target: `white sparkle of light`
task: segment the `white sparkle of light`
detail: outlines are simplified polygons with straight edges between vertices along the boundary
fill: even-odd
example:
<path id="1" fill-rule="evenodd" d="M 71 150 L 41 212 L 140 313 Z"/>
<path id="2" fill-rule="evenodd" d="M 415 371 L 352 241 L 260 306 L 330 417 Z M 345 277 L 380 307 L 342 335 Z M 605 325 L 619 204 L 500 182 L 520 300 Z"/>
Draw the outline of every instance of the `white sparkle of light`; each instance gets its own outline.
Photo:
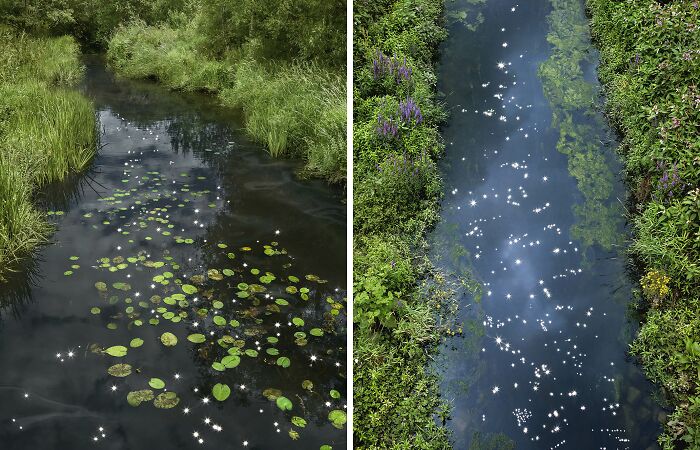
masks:
<path id="1" fill-rule="evenodd" d="M 494 394 L 497 394 L 500 390 L 501 389 L 497 386 L 494 386 L 492 390 L 493 395 Z"/>

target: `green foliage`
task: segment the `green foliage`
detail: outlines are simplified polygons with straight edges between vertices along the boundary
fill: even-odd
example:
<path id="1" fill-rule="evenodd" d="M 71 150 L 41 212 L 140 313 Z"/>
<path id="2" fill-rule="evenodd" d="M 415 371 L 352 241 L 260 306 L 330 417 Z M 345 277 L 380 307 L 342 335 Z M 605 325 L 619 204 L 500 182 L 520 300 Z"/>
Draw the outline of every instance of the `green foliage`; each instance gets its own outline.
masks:
<path id="1" fill-rule="evenodd" d="M 61 35 L 70 34 L 87 46 L 102 48 L 106 46 L 112 33 L 120 25 L 138 19 L 154 24 L 167 20 L 174 21 L 182 14 L 192 13 L 192 2 L 185 0 L 115 0 L 111 1 L 91 0 L 0 0 L 0 21 L 10 24 L 18 28 L 40 35 Z"/>
<path id="2" fill-rule="evenodd" d="M 0 274 L 13 269 L 17 262 L 47 240 L 51 230 L 43 215 L 32 206 L 32 196 L 37 189 L 49 183 L 59 181 L 87 167 L 95 154 L 97 137 L 92 103 L 77 92 L 65 88 L 78 81 L 82 73 L 77 45 L 72 38 L 33 38 L 5 27 L 0 27 L 0 50 L 4 57 L 0 64 Z"/>
<path id="3" fill-rule="evenodd" d="M 433 64 L 439 43 L 447 35 L 442 26 L 443 2 L 436 0 L 362 0 L 354 2 L 354 216 L 354 360 L 354 431 L 356 448 L 437 449 L 450 447 L 446 428 L 439 425 L 436 419 L 447 415 L 448 407 L 440 397 L 437 378 L 428 368 L 430 354 L 435 351 L 444 331 L 436 322 L 439 300 L 421 287 L 429 276 L 429 266 L 425 261 L 426 233 L 437 220 L 442 189 L 442 182 L 435 162 L 444 149 L 437 127 L 446 115 L 435 99 L 435 76 Z"/>
<path id="4" fill-rule="evenodd" d="M 195 24 L 186 24 L 176 28 L 168 25 L 148 26 L 144 21 L 133 21 L 117 30 L 111 40 L 107 54 L 111 64 L 119 74 L 134 78 L 154 78 L 173 89 L 216 93 L 224 105 L 243 109 L 247 131 L 256 140 L 266 145 L 272 156 L 288 156 L 304 159 L 304 175 L 322 177 L 332 182 L 342 183 L 346 175 L 346 97 L 344 79 L 340 71 L 330 70 L 314 62 L 260 62 L 255 59 L 257 44 L 241 48 L 227 50 L 223 56 L 215 57 L 207 50 L 209 42 Z"/>
<path id="5" fill-rule="evenodd" d="M 346 2 L 342 0 L 268 0 L 264 2 L 253 0 L 232 1 L 228 0 L 202 0 L 198 26 L 207 43 L 207 50 L 216 55 L 223 56 L 230 50 L 238 48 L 252 41 L 257 43 L 260 56 L 264 58 L 285 59 L 300 59 L 334 67 L 341 67 L 345 62 L 346 48 L 345 35 L 342 31 L 346 26 Z"/>
<path id="6" fill-rule="evenodd" d="M 700 339 L 700 318 L 698 314 L 700 285 L 700 186 L 700 141 L 697 137 L 699 124 L 700 42 L 700 9 L 691 1 L 658 2 L 653 0 L 611 2 L 603 0 L 588 0 L 593 35 L 601 51 L 602 64 L 598 73 L 606 87 L 608 115 L 623 134 L 622 148 L 627 173 L 635 188 L 639 214 L 634 218 L 635 238 L 631 251 L 647 268 L 647 274 L 658 274 L 653 293 L 648 291 L 654 280 L 647 277 L 643 280 L 650 309 L 631 350 L 641 361 L 648 376 L 665 388 L 675 409 L 668 419 L 665 432 L 658 440 L 664 449 L 700 446 L 700 415 L 698 359 L 698 343 Z"/>

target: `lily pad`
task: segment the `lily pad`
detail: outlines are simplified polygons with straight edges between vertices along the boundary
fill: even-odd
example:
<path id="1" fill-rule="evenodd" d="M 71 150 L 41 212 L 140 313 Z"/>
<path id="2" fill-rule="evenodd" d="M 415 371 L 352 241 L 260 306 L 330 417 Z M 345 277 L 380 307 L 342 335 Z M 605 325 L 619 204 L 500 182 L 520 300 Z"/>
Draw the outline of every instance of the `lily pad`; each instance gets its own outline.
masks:
<path id="1" fill-rule="evenodd" d="M 176 345 L 178 341 L 177 337 L 173 334 L 169 332 L 166 332 L 162 334 L 160 339 L 163 345 L 168 346 L 168 347 Z"/>
<path id="2" fill-rule="evenodd" d="M 191 294 L 190 295 L 195 293 L 199 290 L 194 286 L 189 284 L 183 284 L 181 290 L 187 294 Z"/>
<path id="3" fill-rule="evenodd" d="M 135 338 L 130 341 L 130 347 L 135 348 L 141 347 L 142 346 L 144 342 L 142 339 L 138 338 Z"/>
<path id="4" fill-rule="evenodd" d="M 310 330 L 309 329 L 309 334 L 310 334 L 317 337 L 322 336 L 324 333 L 322 329 L 318 328 L 314 328 Z"/>
<path id="5" fill-rule="evenodd" d="M 333 426 L 339 429 L 342 429 L 347 421 L 347 416 L 345 412 L 341 410 L 333 410 L 329 413 L 328 417 L 331 422 Z"/>
<path id="6" fill-rule="evenodd" d="M 294 425 L 300 428 L 304 428 L 305 427 L 307 423 L 306 420 L 298 416 L 294 416 L 291 420 Z"/>
<path id="7" fill-rule="evenodd" d="M 160 394 L 155 398 L 154 403 L 154 407 L 162 409 L 169 409 L 175 407 L 179 403 L 180 399 L 175 392 L 165 392 Z"/>
<path id="8" fill-rule="evenodd" d="M 206 338 L 203 334 L 195 333 L 196 334 L 191 334 L 187 337 L 188 341 L 192 342 L 193 343 L 201 343 L 205 342 Z"/>
<path id="9" fill-rule="evenodd" d="M 137 391 L 132 391 L 127 394 L 127 402 L 132 406 L 137 407 L 143 402 L 152 400 L 154 398 L 154 394 L 152 390 L 139 390 Z"/>
<path id="10" fill-rule="evenodd" d="M 223 358 L 222 357 L 221 364 L 222 364 L 227 368 L 234 368 L 238 366 L 240 364 L 241 360 L 240 356 L 236 355 L 229 355 Z"/>
<path id="11" fill-rule="evenodd" d="M 127 364 L 117 364 L 108 368 L 107 371 L 110 375 L 117 377 L 126 377 L 132 373 L 132 369 L 131 365 Z"/>
<path id="12" fill-rule="evenodd" d="M 291 362 L 289 358 L 287 357 L 281 357 L 279 358 L 278 358 L 276 364 L 284 368 L 288 368 L 290 366 Z"/>
<path id="13" fill-rule="evenodd" d="M 282 393 L 281 390 L 273 388 L 268 388 L 263 391 L 263 396 L 265 396 L 268 400 L 273 401 L 274 401 L 279 397 L 283 394 Z"/>
<path id="14" fill-rule="evenodd" d="M 162 389 L 165 387 L 165 383 L 162 379 L 156 378 L 151 378 L 149 381 L 149 386 L 153 388 L 154 389 Z"/>
<path id="15" fill-rule="evenodd" d="M 330 392 L 330 396 L 335 399 L 339 399 L 341 396 L 340 392 L 336 390 L 331 390 Z"/>
<path id="16" fill-rule="evenodd" d="M 280 409 L 284 411 L 291 410 L 293 407 L 292 401 L 283 396 L 279 396 L 276 400 L 276 404 Z"/>
<path id="17" fill-rule="evenodd" d="M 231 392 L 230 387 L 226 384 L 217 383 L 212 390 L 212 394 L 216 400 L 222 402 L 226 400 L 230 396 Z"/>
<path id="18" fill-rule="evenodd" d="M 116 357 L 122 357 L 126 355 L 128 350 L 126 347 L 122 346 L 114 346 L 107 348 L 104 352 L 111 356 Z"/>

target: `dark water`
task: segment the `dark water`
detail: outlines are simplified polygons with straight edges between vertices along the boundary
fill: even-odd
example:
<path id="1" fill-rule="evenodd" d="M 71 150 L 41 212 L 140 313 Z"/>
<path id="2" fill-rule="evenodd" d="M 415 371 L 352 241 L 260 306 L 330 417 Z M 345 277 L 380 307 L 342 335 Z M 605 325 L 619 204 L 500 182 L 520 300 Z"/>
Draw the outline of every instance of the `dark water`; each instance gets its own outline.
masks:
<path id="1" fill-rule="evenodd" d="M 601 113 L 600 88 L 596 79 L 597 55 L 591 46 L 581 1 L 459 1 L 451 6 L 451 18 L 464 9 L 470 24 L 452 23 L 443 51 L 439 71 L 439 87 L 452 114 L 443 134 L 447 145 L 443 171 L 446 184 L 442 221 L 433 235 L 437 262 L 456 277 L 472 274 L 480 289 L 458 291 L 465 336 L 449 340 L 442 350 L 438 366 L 443 378 L 443 393 L 454 407 L 449 425 L 458 449 L 654 449 L 663 413 L 656 404 L 653 389 L 626 352 L 637 327 L 626 310 L 634 295 L 624 252 L 630 233 L 624 218 L 625 191 L 615 153 L 615 141 Z"/>
<path id="2" fill-rule="evenodd" d="M 345 335 L 346 215 L 342 192 L 335 192 L 320 182 L 303 182 L 295 178 L 296 162 L 271 159 L 261 148 L 246 141 L 235 114 L 221 109 L 208 97 L 171 93 L 152 84 L 113 79 L 98 59 L 89 59 L 84 90 L 97 104 L 102 145 L 94 170 L 82 179 L 46 190 L 43 199 L 57 228 L 53 244 L 42 249 L 29 284 L 29 273 L 20 273 L 12 286 L 3 288 L 4 305 L 0 319 L 0 449 L 46 449 L 317 448 L 325 444 L 344 449 L 346 429 L 334 427 L 328 416 L 342 417 L 346 398 Z M 150 399 L 135 407 L 127 403 L 127 392 L 151 389 L 156 396 L 167 391 L 177 394 L 178 404 L 168 409 L 156 408 Z M 229 385 L 232 394 L 223 402 L 215 401 L 211 389 L 217 382 Z M 125 377 L 110 376 L 106 369 L 120 362 L 131 365 L 131 374 Z M 101 351 L 114 345 L 127 347 L 126 357 L 112 357 Z M 172 332 L 179 342 L 168 348 L 160 340 L 164 332 Z M 292 402 L 290 412 L 278 407 L 280 395 Z M 199 333 L 203 343 L 191 343 L 186 337 Z"/>

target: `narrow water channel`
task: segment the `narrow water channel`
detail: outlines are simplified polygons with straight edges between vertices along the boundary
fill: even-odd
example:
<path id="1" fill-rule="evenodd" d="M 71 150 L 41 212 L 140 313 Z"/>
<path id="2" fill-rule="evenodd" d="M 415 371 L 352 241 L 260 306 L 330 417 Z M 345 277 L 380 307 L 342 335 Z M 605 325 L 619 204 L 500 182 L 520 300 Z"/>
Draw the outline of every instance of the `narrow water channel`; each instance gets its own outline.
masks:
<path id="1" fill-rule="evenodd" d="M 596 78 L 597 52 L 592 48 L 582 0 L 486 0 L 452 2 L 449 18 L 473 18 L 469 27 L 461 20 L 451 25 L 439 66 L 439 90 L 444 94 L 451 116 L 443 134 L 447 147 L 443 167 L 446 189 L 441 222 L 433 234 L 438 265 L 455 276 L 472 276 L 481 289 L 458 292 L 464 336 L 451 339 L 442 348 L 437 366 L 443 378 L 442 391 L 453 407 L 449 425 L 457 449 L 657 449 L 656 439 L 664 413 L 656 404 L 655 391 L 626 352 L 637 326 L 626 310 L 634 296 L 625 251 L 630 232 L 623 215 L 627 197 L 615 151 L 616 141 L 602 114 L 601 88 Z"/>
<path id="2" fill-rule="evenodd" d="M 260 147 L 247 141 L 234 112 L 223 110 L 210 97 L 169 92 L 151 83 L 117 80 L 98 58 L 88 58 L 84 91 L 96 102 L 102 147 L 92 171 L 78 180 L 48 189 L 41 199 L 57 229 L 52 244 L 43 248 L 31 268 L 15 276 L 12 285 L 3 287 L 0 315 L 0 448 L 5 449 L 57 449 L 316 448 L 326 445 L 345 449 L 346 354 L 345 299 L 346 274 L 345 209 L 343 194 L 318 181 L 300 181 L 294 174 L 300 163 L 270 158 Z M 228 398 L 219 402 L 211 391 L 218 382 L 231 389 Z"/>

